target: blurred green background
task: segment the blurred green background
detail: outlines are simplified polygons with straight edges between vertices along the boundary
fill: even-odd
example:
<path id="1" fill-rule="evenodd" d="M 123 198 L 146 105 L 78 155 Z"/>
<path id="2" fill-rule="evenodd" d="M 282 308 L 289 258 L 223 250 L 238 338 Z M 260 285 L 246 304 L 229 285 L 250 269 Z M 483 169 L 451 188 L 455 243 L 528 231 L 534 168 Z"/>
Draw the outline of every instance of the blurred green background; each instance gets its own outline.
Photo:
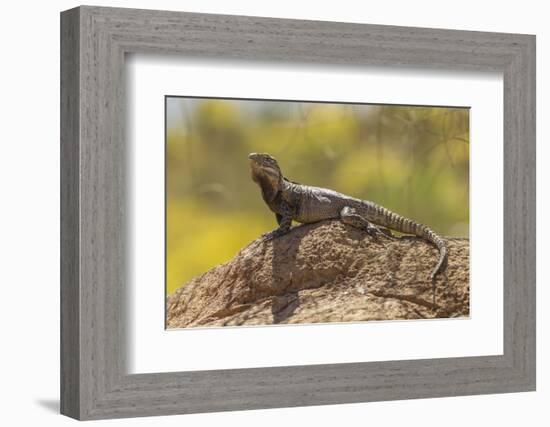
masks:
<path id="1" fill-rule="evenodd" d="M 267 152 L 276 157 L 286 177 L 300 183 L 325 187 L 360 198 L 371 200 L 399 213 L 428 225 L 438 233 L 448 236 L 468 236 L 469 212 L 469 108 L 313 103 L 277 101 L 202 99 L 166 97 L 166 185 L 167 293 L 171 293 L 190 279 L 231 258 L 244 246 L 263 233 L 277 227 L 274 216 L 263 202 L 259 189 L 252 181 L 247 157 L 250 152 Z"/>

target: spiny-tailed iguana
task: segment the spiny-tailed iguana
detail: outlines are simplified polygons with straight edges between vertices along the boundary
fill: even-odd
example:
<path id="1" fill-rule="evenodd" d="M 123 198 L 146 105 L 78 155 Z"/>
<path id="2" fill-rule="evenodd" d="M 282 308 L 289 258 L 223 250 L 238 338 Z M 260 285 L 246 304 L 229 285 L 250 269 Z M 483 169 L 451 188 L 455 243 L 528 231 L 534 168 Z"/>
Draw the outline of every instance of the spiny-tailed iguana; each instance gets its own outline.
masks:
<path id="1" fill-rule="evenodd" d="M 279 227 L 265 236 L 270 239 L 287 233 L 290 229 L 292 220 L 302 223 L 312 223 L 329 219 L 339 219 L 343 222 L 365 231 L 374 236 L 382 232 L 374 225 L 385 227 L 402 233 L 415 235 L 429 241 L 438 248 L 440 255 L 436 266 L 429 277 L 433 280 L 442 269 L 447 259 L 447 246 L 444 240 L 428 227 L 397 214 L 375 203 L 351 197 L 329 189 L 314 187 L 293 182 L 284 177 L 275 158 L 266 153 L 251 153 L 249 157 L 251 164 L 252 179 L 260 186 L 264 201 L 275 214 Z"/>

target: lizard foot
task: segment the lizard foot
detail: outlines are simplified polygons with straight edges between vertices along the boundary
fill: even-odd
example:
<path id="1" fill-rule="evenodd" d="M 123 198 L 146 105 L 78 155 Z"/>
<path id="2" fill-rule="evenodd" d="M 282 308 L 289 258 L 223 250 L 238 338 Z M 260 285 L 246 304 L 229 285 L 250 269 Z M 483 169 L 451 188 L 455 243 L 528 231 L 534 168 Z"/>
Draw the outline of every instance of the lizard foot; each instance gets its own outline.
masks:
<path id="1" fill-rule="evenodd" d="M 265 233 L 260 237 L 262 241 L 266 242 L 272 240 L 285 234 L 287 234 L 285 232 L 280 230 L 281 229 L 276 229 Z"/>
<path id="2" fill-rule="evenodd" d="M 377 227 L 370 225 L 364 227 L 364 229 L 371 237 L 378 238 L 382 233 Z"/>

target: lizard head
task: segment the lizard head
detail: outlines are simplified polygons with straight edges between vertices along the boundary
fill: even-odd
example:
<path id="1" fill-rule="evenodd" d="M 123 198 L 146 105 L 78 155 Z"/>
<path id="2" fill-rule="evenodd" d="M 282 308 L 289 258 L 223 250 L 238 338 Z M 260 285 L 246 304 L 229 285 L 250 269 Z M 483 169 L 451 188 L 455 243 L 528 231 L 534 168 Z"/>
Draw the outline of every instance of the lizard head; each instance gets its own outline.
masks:
<path id="1" fill-rule="evenodd" d="M 267 180 L 272 186 L 278 188 L 282 180 L 282 173 L 276 159 L 267 153 L 251 153 L 249 156 L 252 178 L 258 184 Z"/>

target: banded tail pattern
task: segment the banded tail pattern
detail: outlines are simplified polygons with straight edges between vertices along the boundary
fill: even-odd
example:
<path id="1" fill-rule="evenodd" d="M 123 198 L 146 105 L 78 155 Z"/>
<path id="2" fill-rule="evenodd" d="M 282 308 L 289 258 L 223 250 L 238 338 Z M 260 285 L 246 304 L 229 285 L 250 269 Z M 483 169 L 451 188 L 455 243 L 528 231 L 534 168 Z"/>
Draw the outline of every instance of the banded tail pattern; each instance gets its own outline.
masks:
<path id="1" fill-rule="evenodd" d="M 372 202 L 362 201 L 361 206 L 367 212 L 363 213 L 368 220 L 378 225 L 392 229 L 405 234 L 411 234 L 424 239 L 432 243 L 438 248 L 440 256 L 438 262 L 429 277 L 433 280 L 438 273 L 439 273 L 446 263 L 448 254 L 447 244 L 441 237 L 428 227 L 400 215 Z"/>

